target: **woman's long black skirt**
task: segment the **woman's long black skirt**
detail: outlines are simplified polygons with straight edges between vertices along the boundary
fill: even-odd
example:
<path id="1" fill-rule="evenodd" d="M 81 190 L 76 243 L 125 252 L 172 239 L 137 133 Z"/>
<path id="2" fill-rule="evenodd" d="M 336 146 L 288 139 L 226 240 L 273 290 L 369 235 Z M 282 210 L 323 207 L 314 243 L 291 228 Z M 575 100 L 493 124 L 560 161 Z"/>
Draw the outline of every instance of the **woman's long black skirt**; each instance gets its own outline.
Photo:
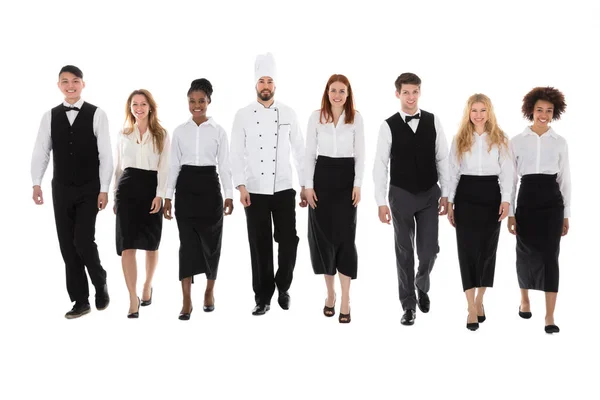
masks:
<path id="1" fill-rule="evenodd" d="M 547 292 L 558 292 L 559 280 L 559 265 L 558 261 L 564 218 L 564 207 L 563 198 L 556 180 L 557 175 L 537 174 L 531 174 L 522 176 L 517 203 L 517 208 L 515 213 L 517 242 L 516 247 L 516 262 L 519 285 L 521 289 L 528 289 L 541 290 Z"/>
<path id="2" fill-rule="evenodd" d="M 205 273 L 207 278 L 212 280 L 216 279 L 221 250 L 221 246 L 223 226 L 223 200 L 218 176 L 215 166 L 195 166 L 183 165 L 179 174 L 176 185 L 174 210 L 179 232 L 180 241 L 179 258 L 179 280 L 199 274 Z"/>
<path id="3" fill-rule="evenodd" d="M 357 208 L 353 206 L 352 196 L 355 174 L 354 166 L 355 162 L 354 158 L 335 158 L 319 156 L 316 163 L 314 178 L 314 189 L 318 199 L 316 209 L 309 207 L 308 230 L 308 239 L 313 269 L 315 274 L 335 275 L 336 271 L 353 279 L 357 278 L 357 253 L 355 242 L 357 215 Z"/>
<path id="4" fill-rule="evenodd" d="M 463 287 L 464 291 L 477 287 L 492 287 L 494 279 L 496 256 L 500 230 L 499 211 L 501 200 L 501 195 L 497 176 L 482 176 L 462 175 L 456 190 L 454 209 L 458 254 Z"/>
<path id="5" fill-rule="evenodd" d="M 123 250 L 136 249 L 153 251 L 158 250 L 161 239 L 162 229 L 162 207 L 156 214 L 150 214 L 152 202 L 156 196 L 157 180 L 157 171 L 152 171 L 134 168 L 126 168 L 119 180 L 115 196 L 116 214 L 116 242 L 117 254 L 121 256 Z"/>

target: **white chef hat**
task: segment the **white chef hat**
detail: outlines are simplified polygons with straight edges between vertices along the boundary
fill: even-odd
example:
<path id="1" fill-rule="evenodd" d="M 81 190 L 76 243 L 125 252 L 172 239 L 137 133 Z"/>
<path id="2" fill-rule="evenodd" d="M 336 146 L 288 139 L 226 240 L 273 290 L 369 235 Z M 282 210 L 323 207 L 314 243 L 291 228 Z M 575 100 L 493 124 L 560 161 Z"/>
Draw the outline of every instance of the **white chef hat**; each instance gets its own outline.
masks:
<path id="1" fill-rule="evenodd" d="M 262 77 L 264 76 L 271 77 L 275 82 L 276 78 L 276 67 L 274 57 L 270 52 L 265 54 L 261 54 L 256 57 L 254 74 L 255 76 L 255 83 Z"/>

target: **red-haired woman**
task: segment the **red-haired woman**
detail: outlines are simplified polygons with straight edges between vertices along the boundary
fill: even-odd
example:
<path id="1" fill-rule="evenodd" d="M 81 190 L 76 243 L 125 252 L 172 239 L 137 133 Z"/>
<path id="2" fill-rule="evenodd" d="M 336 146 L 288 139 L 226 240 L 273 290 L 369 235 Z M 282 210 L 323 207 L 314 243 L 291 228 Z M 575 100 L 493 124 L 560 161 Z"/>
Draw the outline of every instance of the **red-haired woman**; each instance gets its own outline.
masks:
<path id="1" fill-rule="evenodd" d="M 532 122 L 522 133 L 514 137 L 511 142 L 516 171 L 513 189 L 513 198 L 516 192 L 517 178 L 522 177 L 515 209 L 512 201 L 508 222 L 509 232 L 516 235 L 516 266 L 521 295 L 519 314 L 522 318 L 528 319 L 532 317 L 528 289 L 545 291 L 546 304 L 545 333 L 558 333 L 559 329 L 554 320 L 554 313 L 559 283 L 559 265 L 558 261 L 561 237 L 567 235 L 569 228 L 571 186 L 567 144 L 565 139 L 557 134 L 549 125 L 552 120 L 558 120 L 566 108 L 564 95 L 553 87 L 535 87 L 523 99 L 522 112 L 525 118 Z"/>
<path id="2" fill-rule="evenodd" d="M 463 287 L 468 303 L 467 329 L 475 331 L 486 318 L 483 305 L 483 299 L 486 288 L 493 286 L 497 248 L 499 237 L 501 220 L 507 217 L 511 198 L 514 172 L 508 145 L 508 139 L 497 123 L 491 100 L 485 94 L 474 94 L 468 99 L 459 130 L 452 143 L 449 160 L 450 171 L 448 205 L 448 219 L 456 229 L 458 256 Z"/>
<path id="3" fill-rule="evenodd" d="M 157 114 L 157 105 L 149 91 L 142 89 L 131 92 L 126 103 L 126 120 L 123 130 L 119 133 L 116 153 L 115 186 L 116 242 L 117 252 L 122 258 L 122 266 L 130 298 L 128 318 L 139 318 L 139 306 L 150 305 L 152 300 L 152 280 L 158 261 L 158 248 L 160 243 L 162 230 L 162 200 L 165 194 L 168 171 L 169 139 L 167 132 L 160 124 Z M 143 287 L 142 300 L 137 296 L 137 276 L 136 249 L 146 250 L 146 280 Z"/>
<path id="4" fill-rule="evenodd" d="M 336 272 L 339 274 L 342 293 L 339 323 L 350 323 L 349 289 L 351 280 L 357 277 L 357 252 L 355 244 L 357 213 L 357 206 L 361 198 L 361 186 L 363 177 L 365 150 L 363 121 L 361 116 L 354 108 L 353 92 L 349 81 L 344 75 L 334 74 L 329 78 L 324 91 L 320 108 L 311 115 L 308 124 L 306 144 L 305 193 L 310 206 L 309 215 L 308 237 L 312 264 L 315 274 L 324 274 L 328 293 L 323 312 L 328 318 L 335 315 L 335 296 L 334 279 Z"/>

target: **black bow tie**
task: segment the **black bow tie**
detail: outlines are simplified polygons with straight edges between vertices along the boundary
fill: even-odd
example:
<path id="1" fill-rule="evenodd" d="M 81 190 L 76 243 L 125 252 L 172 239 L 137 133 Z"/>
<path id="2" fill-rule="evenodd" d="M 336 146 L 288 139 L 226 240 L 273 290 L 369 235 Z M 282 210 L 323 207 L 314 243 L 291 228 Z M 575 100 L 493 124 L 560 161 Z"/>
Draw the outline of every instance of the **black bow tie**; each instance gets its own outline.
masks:
<path id="1" fill-rule="evenodd" d="M 405 122 L 407 123 L 413 119 L 420 119 L 420 114 L 417 114 L 413 116 L 408 116 L 407 114 Z"/>
<path id="2" fill-rule="evenodd" d="M 80 109 L 81 108 L 75 107 L 71 107 L 65 106 L 63 105 L 64 110 L 65 112 L 72 111 L 79 111 Z"/>

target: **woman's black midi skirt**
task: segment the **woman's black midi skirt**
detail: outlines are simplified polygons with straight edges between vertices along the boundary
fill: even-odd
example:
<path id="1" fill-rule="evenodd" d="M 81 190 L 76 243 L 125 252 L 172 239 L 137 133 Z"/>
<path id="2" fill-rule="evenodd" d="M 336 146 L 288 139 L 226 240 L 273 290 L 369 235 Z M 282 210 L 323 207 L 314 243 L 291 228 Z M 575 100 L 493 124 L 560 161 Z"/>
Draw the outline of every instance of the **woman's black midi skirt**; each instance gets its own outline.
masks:
<path id="1" fill-rule="evenodd" d="M 500 230 L 499 211 L 501 200 L 501 195 L 497 176 L 482 176 L 462 175 L 457 188 L 454 203 L 454 210 L 458 253 L 463 290 L 467 290 L 477 287 L 492 287 L 494 279 L 496 256 Z"/>
<path id="2" fill-rule="evenodd" d="M 314 189 L 318 199 L 316 209 L 309 207 L 308 230 L 308 241 L 313 269 L 315 274 L 335 275 L 336 271 L 353 279 L 357 278 L 357 253 L 355 242 L 357 215 L 357 208 L 353 206 L 352 196 L 355 174 L 354 166 L 355 162 L 354 158 L 335 158 L 319 156 L 316 163 L 314 177 Z"/>
<path id="3" fill-rule="evenodd" d="M 556 179 L 558 175 L 538 174 L 531 174 L 522 176 L 515 214 L 516 224 L 516 262 L 519 285 L 521 289 L 528 289 L 541 290 L 547 292 L 558 292 L 559 280 L 559 265 L 558 261 L 564 218 L 564 207 L 563 198 Z"/>
<path id="4" fill-rule="evenodd" d="M 179 280 L 199 274 L 205 273 L 207 279 L 216 280 L 221 250 L 223 223 L 223 200 L 218 176 L 215 166 L 195 166 L 183 165 L 179 174 L 175 189 L 175 215 L 178 227 L 180 240 L 179 259 Z"/>
<path id="5" fill-rule="evenodd" d="M 153 251 L 158 250 L 161 239 L 162 229 L 162 207 L 156 214 L 150 214 L 152 202 L 156 196 L 157 180 L 157 171 L 153 171 L 134 168 L 126 168 L 119 180 L 115 196 L 116 214 L 116 242 L 117 254 L 121 256 L 123 250 L 136 249 Z"/>

